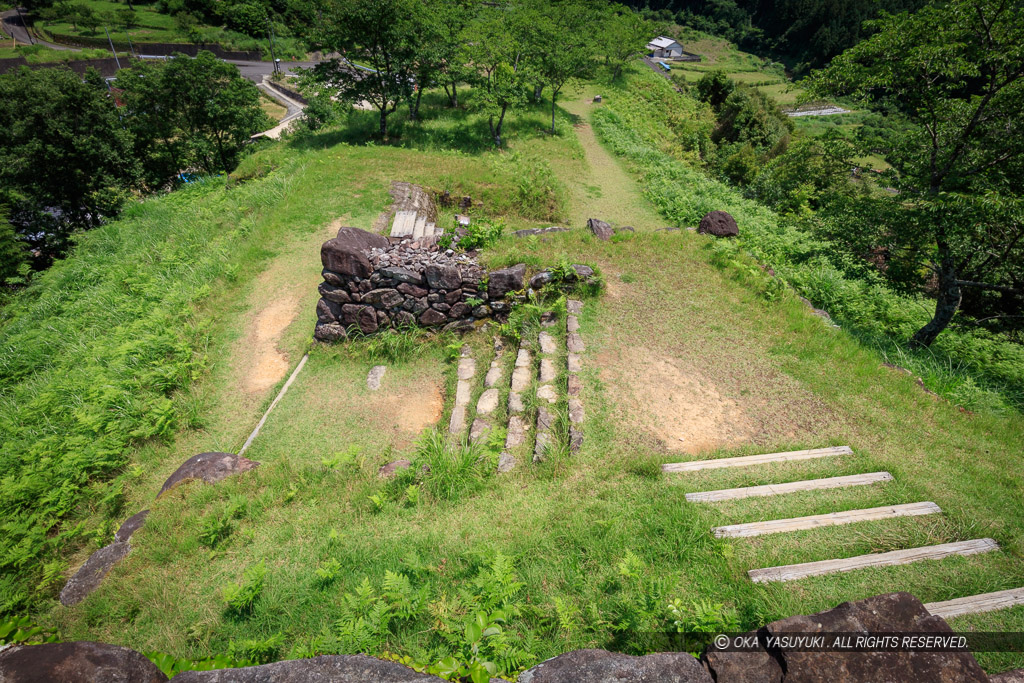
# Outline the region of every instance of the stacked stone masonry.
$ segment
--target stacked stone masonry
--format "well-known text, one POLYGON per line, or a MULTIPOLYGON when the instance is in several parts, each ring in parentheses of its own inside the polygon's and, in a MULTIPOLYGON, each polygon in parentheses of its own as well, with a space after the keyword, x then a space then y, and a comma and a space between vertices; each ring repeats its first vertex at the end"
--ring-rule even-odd
POLYGON ((344 340, 353 329, 367 335, 384 328, 420 326, 456 330, 474 328, 478 321, 507 314, 511 307, 508 295, 523 290, 526 267, 522 264, 488 273, 469 255, 440 250, 435 246, 419 248, 409 240, 394 239, 350 227, 341 227, 336 237, 324 243, 321 248, 323 282, 319 285, 320 299, 316 307, 317 320, 314 336, 317 340, 328 342, 344 340))
POLYGON ((472 394, 473 382, 476 372, 476 360, 470 356, 470 346, 463 346, 457 368, 457 380, 455 400, 450 420, 449 432, 453 435, 464 435, 467 424, 469 406, 472 394))

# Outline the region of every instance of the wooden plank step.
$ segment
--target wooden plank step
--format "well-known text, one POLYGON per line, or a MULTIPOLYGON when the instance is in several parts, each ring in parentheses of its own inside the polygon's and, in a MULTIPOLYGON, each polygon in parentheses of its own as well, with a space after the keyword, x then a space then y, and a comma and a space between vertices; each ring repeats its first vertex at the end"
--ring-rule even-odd
POLYGON ((427 222, 424 232, 426 237, 430 237, 440 233, 436 228, 435 223, 431 222, 427 222))
POLYGON ((415 222, 416 214, 414 211, 398 211, 395 215, 391 232, 391 237, 407 237, 412 234, 415 222))
POLYGON ((777 462, 797 461, 817 458, 853 454, 849 446, 834 447, 757 455, 730 458, 663 464, 662 471, 667 473, 682 472, 733 467, 740 467, 777 462))
POLYGON ((424 237, 425 228, 427 220, 426 216, 422 216, 418 215, 415 221, 414 229, 412 235, 413 240, 417 240, 424 237))
POLYGON ((799 481, 793 482, 689 493, 684 496, 688 502, 714 502, 747 498, 752 497, 762 497, 814 490, 830 489, 866 485, 894 480, 890 473, 884 471, 871 473, 799 481))
POLYGON ((946 619, 962 615, 994 611, 1021 605, 1024 605, 1024 587, 1012 589, 925 604, 925 608, 932 614, 946 619))
POLYGON ((858 522, 941 513, 941 509, 934 502, 921 502, 915 503, 862 509, 785 519, 720 526, 711 529, 716 538, 732 538, 749 537, 855 523, 858 522))
POLYGON ((864 568, 902 565, 924 560, 937 560, 956 555, 965 556, 989 552, 998 550, 998 545, 992 538, 973 539, 973 540, 856 556, 849 558, 828 560, 758 569, 748 571, 748 576, 756 583, 781 582, 834 573, 851 571, 864 568))

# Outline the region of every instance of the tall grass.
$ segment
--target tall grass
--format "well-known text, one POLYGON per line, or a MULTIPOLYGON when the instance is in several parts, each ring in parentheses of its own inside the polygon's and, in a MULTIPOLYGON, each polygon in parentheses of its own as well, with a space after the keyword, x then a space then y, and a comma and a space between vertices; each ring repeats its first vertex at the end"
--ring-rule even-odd
POLYGON ((694 154, 702 147, 699 106, 689 97, 676 93, 661 77, 641 70, 594 115, 595 128, 614 153, 625 158, 643 178, 644 193, 668 219, 679 225, 694 225, 710 210, 724 210, 732 214, 741 228, 739 240, 709 243, 712 260, 725 267, 743 251, 773 268, 776 273, 817 306, 825 309, 847 330, 924 377, 927 387, 968 409, 1000 412, 1024 410, 1024 347, 983 330, 952 329, 944 332, 930 349, 912 352, 905 344, 913 332, 929 320, 933 303, 925 298, 900 295, 888 288, 881 276, 861 271, 860 278, 849 275, 838 250, 753 200, 745 199, 738 190, 708 177, 697 165, 694 154), (685 111, 694 112, 692 124, 678 123, 685 111))

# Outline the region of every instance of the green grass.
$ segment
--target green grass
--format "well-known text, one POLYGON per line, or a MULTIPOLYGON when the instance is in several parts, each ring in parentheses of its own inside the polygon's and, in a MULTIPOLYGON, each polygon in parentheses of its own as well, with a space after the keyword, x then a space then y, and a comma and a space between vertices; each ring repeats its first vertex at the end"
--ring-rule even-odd
POLYGON ((92 59, 105 58, 110 56, 109 50, 97 49, 85 49, 80 51, 58 50, 41 45, 23 45, 16 48, 0 47, 0 59, 19 57, 25 58, 28 63, 33 64, 62 62, 83 59, 92 59))
MULTIPOLYGON (((532 270, 567 259, 600 267, 609 289, 583 306, 585 439, 582 451, 498 476, 486 472, 454 497, 424 480, 415 505, 375 476, 378 466, 400 457, 416 458, 424 413, 445 426, 455 382, 446 339, 418 340, 416 353, 396 353, 378 393, 365 390, 366 373, 377 361, 366 343, 312 348, 309 362, 246 455, 262 463, 258 469, 213 486, 187 484, 152 502, 163 480, 187 457, 204 450, 235 450, 284 380, 255 392, 245 387, 255 364, 252 337, 265 311, 284 300, 297 312, 273 344, 292 367, 308 346, 320 266, 315 253, 333 218, 366 229, 388 204, 387 181, 398 178, 483 198, 486 213, 507 214, 509 227, 543 225, 556 216, 583 217, 603 197, 620 197, 620 207, 667 187, 642 166, 643 159, 664 160, 659 150, 627 155, 628 168, 568 125, 606 117, 609 106, 634 107, 635 92, 600 84, 608 103, 596 111, 574 95, 553 139, 537 130, 543 112, 528 111, 513 121, 515 163, 485 150, 478 127, 464 134, 453 129, 473 116, 432 110, 421 129, 403 123, 393 145, 363 145, 365 122, 356 114, 351 129, 272 144, 243 162, 230 189, 212 185, 195 205, 188 193, 149 201, 117 229, 161 243, 174 235, 151 231, 172 212, 203 217, 202 229, 233 238, 206 298, 192 300, 192 324, 203 332, 192 352, 203 359, 196 376, 173 397, 198 418, 161 441, 136 442, 125 450, 125 503, 115 515, 85 500, 74 517, 85 529, 60 555, 75 566, 93 549, 82 538, 146 506, 152 510, 129 555, 81 605, 63 609, 53 599, 57 584, 32 609, 39 623, 59 628, 63 639, 93 639, 188 657, 256 651, 269 659, 329 652, 392 652, 427 665, 448 654, 466 658, 465 621, 502 605, 509 613, 503 640, 482 650, 509 675, 547 657, 581 646, 646 652, 644 632, 672 628, 666 604, 677 597, 687 611, 710 599, 746 628, 900 588, 927 602, 1022 585, 1024 420, 1018 413, 965 413, 922 392, 911 379, 882 367, 876 349, 857 335, 825 326, 789 293, 766 301, 763 278, 726 263, 704 237, 688 233, 652 233, 658 213, 649 205, 636 233, 602 243, 580 228, 525 241, 506 236, 483 254, 489 266, 526 262, 532 270), (764 586, 748 581, 748 569, 992 535, 1003 548, 997 553, 764 586), (708 531, 716 525, 920 500, 939 503, 943 516, 854 525, 759 539, 715 540, 708 531), (686 504, 687 491, 883 470, 897 477, 885 485, 711 505, 686 504), (850 444, 855 456, 751 470, 719 470, 668 480, 658 469, 666 461, 850 444), (737 443, 718 442, 699 454, 680 453, 677 440, 658 436, 682 408, 666 402, 673 382, 653 383, 666 372, 708 402, 698 411, 712 435, 741 423, 747 432, 737 443), (267 567, 262 589, 244 613, 226 606, 222 591, 260 563, 267 567), (210 549, 207 521, 243 500, 227 532, 210 549), (517 186, 524 162, 536 177, 565 179, 548 193, 517 186), (394 618, 355 620, 372 605, 389 606, 394 618), (466 151, 442 151, 446 139, 466 151), (390 494, 382 507, 369 498, 390 494), (614 167, 598 173, 594 160, 614 167)), ((53 299, 69 281, 59 268, 42 276, 32 313, 63 310, 53 299)), ((994 629, 1022 627, 1024 608, 956 623, 994 629)), ((466 336, 483 376, 494 329, 466 336)), ((684 176, 695 191, 714 191, 715 202, 739 200, 695 174, 684 176)), ((991 672, 1022 665, 1019 653, 980 657, 991 672)), ((90 308, 76 309, 77 320, 100 320, 101 296, 90 308)), ((95 341, 75 334, 66 343, 87 355, 95 341)), ((118 245, 139 240, 105 240, 111 258, 129 256, 118 245)), ((687 195, 691 213, 703 211, 704 196, 687 195)), ((82 256, 106 233, 83 237, 82 256)), ((648 88, 665 88, 649 78, 631 75, 648 88)), ((88 293, 100 284, 74 278, 88 293)))

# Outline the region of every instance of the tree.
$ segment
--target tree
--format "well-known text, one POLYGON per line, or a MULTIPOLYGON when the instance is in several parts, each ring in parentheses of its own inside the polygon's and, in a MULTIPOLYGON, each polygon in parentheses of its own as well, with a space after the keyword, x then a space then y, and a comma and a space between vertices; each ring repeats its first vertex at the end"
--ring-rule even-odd
POLYGON ((147 180, 152 185, 162 184, 182 170, 197 167, 208 173, 233 170, 241 150, 253 134, 269 126, 270 122, 260 106, 259 93, 256 86, 240 75, 237 68, 218 59, 209 51, 200 51, 195 59, 180 55, 164 63, 141 63, 119 72, 116 84, 123 92, 125 124, 134 133, 135 154, 146 161, 147 180))
POLYGON ((314 67, 315 77, 336 90, 340 99, 355 104, 366 101, 379 111, 379 134, 382 139, 388 139, 387 117, 396 110, 399 103, 408 100, 412 95, 419 51, 415 43, 416 23, 422 5, 412 0, 331 0, 324 18, 325 24, 321 41, 327 50, 340 53, 345 56, 321 62, 314 67))
POLYGON ((68 235, 75 229, 92 227, 117 212, 129 189, 135 186, 139 173, 138 165, 133 157, 131 136, 120 120, 114 104, 100 75, 91 68, 84 79, 65 67, 34 70, 23 68, 0 76, 0 141, 0 185, 13 195, 12 215, 36 217, 18 221, 29 231, 36 219, 48 220, 52 225, 39 236, 37 247, 45 251, 47 257, 57 256, 66 246, 68 235))
POLYGON ((521 107, 526 103, 527 93, 528 71, 525 67, 524 42, 521 38, 525 18, 520 5, 510 9, 492 6, 482 7, 478 16, 469 30, 469 41, 474 47, 473 62, 478 70, 470 79, 475 92, 475 107, 487 117, 490 135, 496 147, 502 147, 502 129, 508 110, 521 107))
POLYGON ((594 64, 593 44, 590 38, 589 28, 592 23, 595 10, 590 6, 574 0, 563 0, 549 5, 546 10, 535 28, 534 33, 539 48, 536 55, 536 68, 544 84, 551 87, 551 134, 555 135, 555 117, 557 96, 566 84, 575 79, 588 78, 592 72, 594 64))
POLYGON ((613 79, 619 79, 627 63, 645 52, 645 46, 655 33, 653 25, 631 9, 623 6, 612 6, 602 24, 601 34, 606 64, 611 71, 613 79))
POLYGON ((437 78, 449 99, 449 106, 459 107, 458 86, 470 78, 471 70, 467 65, 467 59, 463 59, 466 42, 466 32, 475 17, 476 5, 472 0, 427 0, 428 15, 435 28, 431 49, 436 66, 437 78))
POLYGON ((130 7, 117 10, 116 15, 117 23, 127 31, 138 26, 138 15, 136 11, 130 7))
POLYGON ((91 33, 95 33, 101 22, 101 18, 90 6, 83 4, 76 4, 73 10, 76 22, 82 26, 91 33))
POLYGON ((1024 6, 1004 0, 952 0, 940 5, 930 5, 913 14, 887 15, 872 26, 879 32, 836 58, 827 68, 812 75, 809 85, 813 93, 823 97, 845 95, 866 103, 886 105, 908 121, 907 129, 896 132, 890 159, 899 196, 892 201, 888 230, 893 241, 902 244, 907 258, 917 259, 934 274, 936 305, 932 319, 912 336, 912 346, 929 346, 950 323, 961 306, 964 287, 1019 296, 1024 275, 1019 246, 1024 238, 1019 205, 1021 160, 1024 156, 1024 128, 1020 113, 1024 108, 1024 6), (983 235, 1000 234, 998 244, 983 235))

